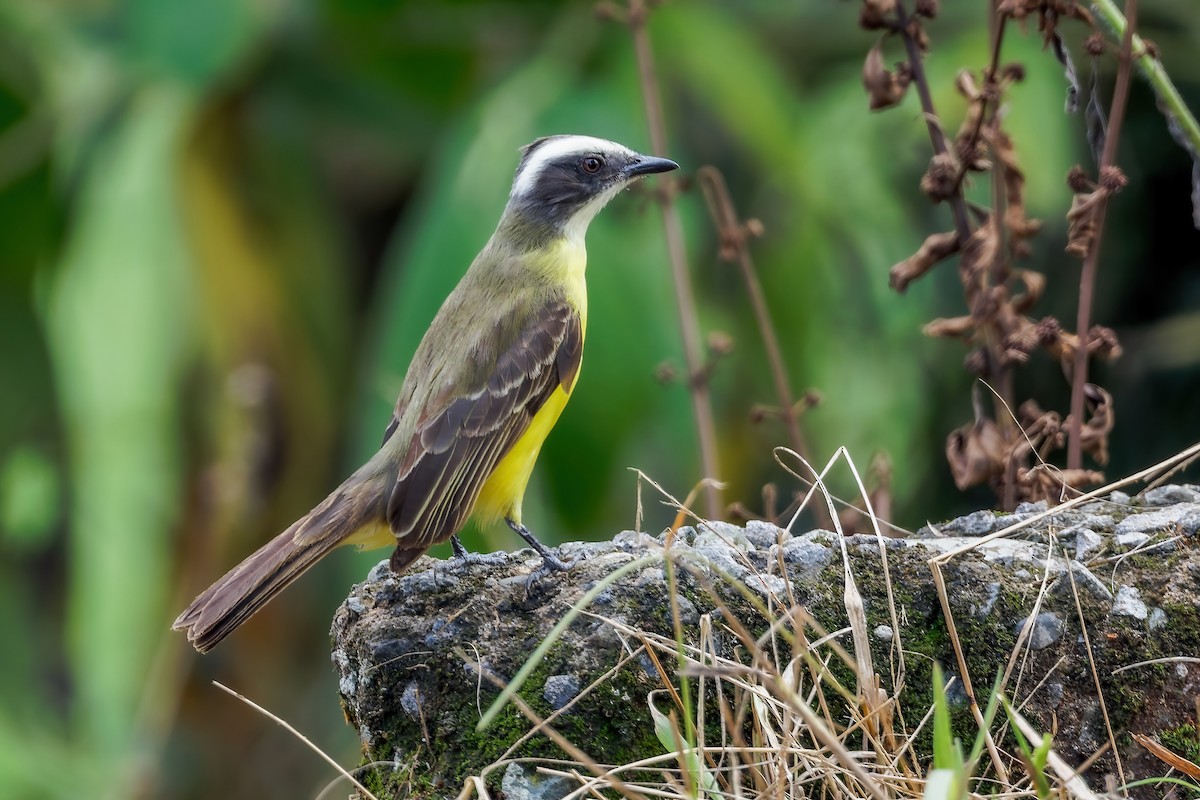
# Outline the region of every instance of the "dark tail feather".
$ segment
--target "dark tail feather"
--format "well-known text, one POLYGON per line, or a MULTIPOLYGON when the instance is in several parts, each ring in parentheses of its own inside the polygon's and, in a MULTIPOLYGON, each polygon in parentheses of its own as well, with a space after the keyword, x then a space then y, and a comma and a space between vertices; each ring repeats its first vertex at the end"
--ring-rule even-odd
POLYGON ((389 482, 377 475, 363 475, 359 471, 309 513, 236 566, 196 598, 192 603, 172 624, 175 630, 186 630, 188 639, 199 652, 207 652, 237 628, 326 554, 345 542, 370 520, 376 519, 382 522, 381 503, 381 486, 389 482))
POLYGON ((186 630, 188 639, 199 652, 207 652, 232 632, 327 553, 343 542, 340 538, 331 536, 315 537, 297 544, 295 533, 307 518, 298 521, 232 569, 194 600, 172 625, 175 630, 186 630))

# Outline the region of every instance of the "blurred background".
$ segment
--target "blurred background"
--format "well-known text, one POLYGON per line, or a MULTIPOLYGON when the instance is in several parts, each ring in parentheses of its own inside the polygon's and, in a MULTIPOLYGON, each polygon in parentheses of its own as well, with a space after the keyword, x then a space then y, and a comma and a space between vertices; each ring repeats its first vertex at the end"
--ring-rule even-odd
MULTIPOLYGON (((506 198, 520 145, 547 133, 587 133, 650 149, 629 29, 598 17, 591 2, 316 0, 0 0, 0 666, 0 795, 13 798, 316 797, 333 772, 285 731, 209 684, 218 679, 280 714, 347 767, 358 762, 357 737, 341 718, 327 646, 328 621, 347 589, 387 552, 333 554, 211 655, 198 658, 168 624, 196 592, 313 505, 377 446, 413 348, 444 297, 491 232, 506 198)), ((740 213, 764 223, 754 252, 794 384, 825 397, 802 421, 818 461, 845 444, 862 470, 878 452, 892 459, 893 520, 909 528, 996 502, 990 491, 955 492, 943 454, 946 434, 972 417, 961 344, 921 336, 924 321, 962 313, 962 290, 950 261, 901 296, 888 289, 887 270, 951 220, 916 188, 931 152, 914 94, 898 109, 872 115, 860 82, 862 59, 877 37, 858 29, 856 3, 697 1, 664 5, 648 23, 668 121, 669 151, 688 175, 705 163, 723 170, 740 213)), ((525 503, 528 524, 545 541, 606 538, 635 523, 637 467, 682 498, 701 476, 686 387, 656 379, 662 362, 683 366, 659 208, 643 193, 625 193, 591 226, 590 325, 583 381, 544 451, 525 503)), ((1135 82, 1119 160, 1132 181, 1112 205, 1102 251, 1096 321, 1116 328, 1127 354, 1095 375, 1116 397, 1110 478, 1120 477, 1200 440, 1200 237, 1191 225, 1189 158, 1171 141, 1147 85, 1135 82)), ((760 342, 736 269, 717 258, 717 238, 695 191, 679 197, 703 330, 728 333, 734 346, 712 375, 725 502, 760 510, 762 485, 775 481, 784 497, 799 488, 772 460, 771 448, 787 441, 779 421, 751 422, 752 406, 775 401, 760 342)), ((1007 121, 1027 176, 1028 213, 1046 221, 1028 265, 1046 274, 1050 286, 1034 317, 1052 313, 1073 329, 1079 262, 1064 255, 1067 168, 1089 162, 1082 116, 1064 115, 1064 75, 1033 27, 1005 39, 1005 59, 1024 62, 1028 78, 1013 90, 1007 121)), ((943 4, 928 60, 937 108, 953 132, 964 107, 952 86, 956 70, 987 61, 986 2, 943 4)), ((1200 22, 1191 0, 1147 0, 1141 22, 1192 108, 1200 107, 1200 22)), ((1018 393, 1066 413, 1068 388, 1057 366, 1040 354, 1017 374, 1018 393)), ((520 541, 501 529, 468 536, 473 549, 517 548, 520 541)), ((645 490, 645 530, 660 531, 674 515, 645 490)), ((1063 29, 1086 77, 1081 27, 1063 29)), ((1114 59, 1099 62, 1101 95, 1108 102, 1114 59)))

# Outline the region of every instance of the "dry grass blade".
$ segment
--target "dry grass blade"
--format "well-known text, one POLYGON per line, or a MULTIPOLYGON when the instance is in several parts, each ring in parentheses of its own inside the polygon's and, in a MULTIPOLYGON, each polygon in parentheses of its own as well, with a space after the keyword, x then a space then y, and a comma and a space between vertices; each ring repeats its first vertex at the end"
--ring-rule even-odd
POLYGON ((1103 688, 1096 666, 1086 621, 1079 599, 1074 570, 1068 569, 1066 573, 1070 582, 1071 591, 1080 625, 1083 646, 1088 657, 1089 668, 1095 685, 1097 698, 1121 784, 1127 783, 1123 765, 1105 700, 1103 688))
POLYGON ((329 764, 368 798, 372 800, 379 799, 349 772, 290 724, 281 718, 237 692, 217 681, 213 681, 214 686, 239 700, 278 724, 298 739, 329 764))
POLYGON ((1166 764, 1195 779, 1200 779, 1200 766, 1186 758, 1177 754, 1145 735, 1136 733, 1131 736, 1136 742, 1166 764))

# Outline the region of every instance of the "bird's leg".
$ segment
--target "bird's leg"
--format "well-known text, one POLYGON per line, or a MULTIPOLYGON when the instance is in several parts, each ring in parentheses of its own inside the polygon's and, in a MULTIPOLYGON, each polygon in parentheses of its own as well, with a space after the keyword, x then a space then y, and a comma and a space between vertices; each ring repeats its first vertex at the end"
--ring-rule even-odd
POLYGON ((504 519, 511 529, 515 532, 543 558, 543 567, 558 571, 568 571, 571 565, 564 562, 554 555, 539 541, 534 536, 524 525, 510 518, 504 519))
POLYGON ((451 537, 451 543, 454 556, 459 559, 464 559, 468 557, 469 553, 460 540, 457 534, 453 534, 451 537))

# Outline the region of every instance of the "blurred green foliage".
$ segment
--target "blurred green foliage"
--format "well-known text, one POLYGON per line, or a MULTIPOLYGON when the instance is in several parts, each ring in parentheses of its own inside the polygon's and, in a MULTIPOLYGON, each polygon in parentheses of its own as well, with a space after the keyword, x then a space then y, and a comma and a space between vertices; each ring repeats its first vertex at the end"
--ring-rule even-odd
MULTIPOLYGON (((351 582, 386 553, 333 556, 213 655, 199 661, 167 625, 192 594, 317 501, 376 446, 414 345, 500 215, 520 145, 544 133, 583 132, 647 147, 640 92, 627 30, 597 19, 590 3, 268 0, 0 0, 0 631, 0 795, 7 797, 291 797, 316 795, 329 770, 285 733, 206 684, 216 677, 277 711, 348 765, 357 760, 356 736, 341 723, 325 652, 326 619, 351 582)), ((922 322, 961 310, 961 288, 948 267, 899 296, 887 289, 887 269, 950 219, 916 191, 930 151, 914 97, 887 114, 869 114, 858 76, 872 36, 858 29, 853 3, 668 3, 650 21, 675 159, 688 171, 708 162, 724 170, 742 216, 762 218, 767 235, 753 247, 797 390, 816 387, 827 401, 803 420, 818 459, 846 444, 862 468, 877 450, 891 454, 896 522, 912 527, 992 499, 954 494, 942 456, 944 435, 970 418, 970 382, 955 344, 921 338, 922 322)), ((637 466, 681 498, 699 477, 687 390, 655 381, 657 365, 682 362, 658 212, 645 194, 627 193, 592 225, 587 367, 572 403, 546 447, 525 505, 531 527, 547 540, 607 537, 635 522, 637 466)), ((1189 162, 1170 141, 1145 87, 1136 87, 1121 159, 1132 185, 1114 205, 1102 258, 1098 321, 1118 328, 1128 355, 1098 377, 1115 395, 1118 417, 1109 476, 1127 473, 1200 438, 1200 239, 1189 223, 1189 162)), ((736 348, 713 375, 726 501, 757 507, 764 482, 797 488, 773 462, 770 449, 786 438, 776 423, 750 424, 751 405, 772 402, 769 378, 736 272, 720 261, 703 205, 693 192, 680 198, 704 328, 729 331, 736 348)), ((1062 114, 1063 76, 1032 30, 1005 42, 1005 57, 1028 67, 1006 113, 1027 178, 1029 210, 1047 221, 1030 264, 1051 282, 1042 312, 1073 321, 1078 264, 1063 256, 1066 168, 1087 158, 1082 119, 1062 114)), ((963 109, 952 76, 986 60, 985 3, 945 3, 928 62, 939 112, 954 121, 963 109)), ((1144 2, 1142 24, 1194 108, 1200 92, 1199 22, 1188 0, 1144 2)), ((1036 362, 1018 374, 1018 394, 1064 409, 1067 387, 1055 365, 1036 362)), ((516 547, 507 531, 480 531, 467 541, 476 548, 516 547)), ((646 529, 662 527, 673 515, 646 493, 646 529)))

